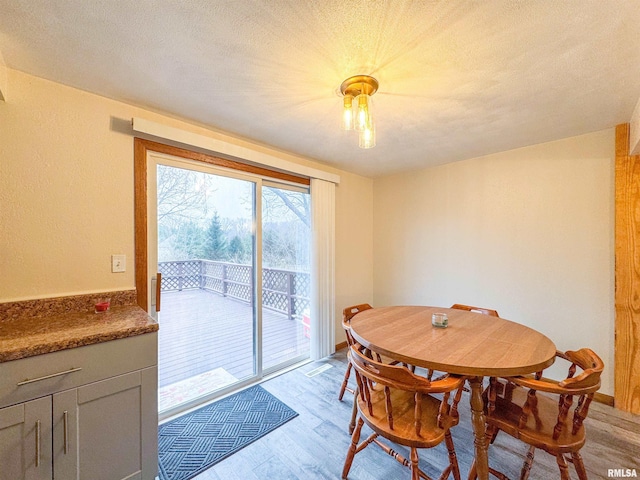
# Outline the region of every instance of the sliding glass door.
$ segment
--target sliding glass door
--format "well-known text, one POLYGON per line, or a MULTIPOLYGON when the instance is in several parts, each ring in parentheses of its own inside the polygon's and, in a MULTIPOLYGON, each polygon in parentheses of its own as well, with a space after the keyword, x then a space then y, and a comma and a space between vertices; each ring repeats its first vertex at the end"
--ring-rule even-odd
POLYGON ((310 219, 310 196, 308 191, 298 188, 264 182, 262 188, 262 267, 263 349, 263 367, 265 371, 276 369, 283 364, 309 357, 310 345, 310 290, 311 286, 310 265, 311 224, 310 219), (289 320, 285 323, 280 320, 283 315, 289 320))
POLYGON ((309 270, 309 193, 301 188, 270 183, 257 176, 240 174, 200 163, 159 154, 150 154, 147 171, 149 191, 149 279, 161 274, 160 292, 159 333, 159 411, 166 416, 215 397, 309 356, 310 323, 309 316, 310 277, 309 270))

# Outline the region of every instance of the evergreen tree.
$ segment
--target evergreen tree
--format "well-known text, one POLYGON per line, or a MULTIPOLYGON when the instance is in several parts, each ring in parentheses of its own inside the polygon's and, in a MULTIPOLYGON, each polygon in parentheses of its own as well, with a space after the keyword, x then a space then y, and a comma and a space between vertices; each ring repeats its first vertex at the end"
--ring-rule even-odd
POLYGON ((179 259, 196 259, 203 258, 205 254, 205 233, 202 228, 192 221, 191 221, 180 224, 176 233, 174 240, 175 249, 179 259))
POLYGON ((225 237, 219 217, 216 211, 206 231, 205 238, 205 246, 204 251, 206 259, 222 261, 228 259, 227 243, 225 237))
POLYGON ((228 251, 230 260, 235 263, 243 263, 245 259, 245 251, 243 243, 240 237, 238 235, 234 236, 229 245, 228 251))

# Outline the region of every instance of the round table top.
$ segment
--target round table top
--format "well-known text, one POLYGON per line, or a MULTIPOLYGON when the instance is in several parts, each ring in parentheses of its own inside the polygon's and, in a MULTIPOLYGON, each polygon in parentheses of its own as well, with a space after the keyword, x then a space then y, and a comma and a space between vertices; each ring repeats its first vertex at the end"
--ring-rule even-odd
POLYGON ((438 307, 416 306, 393 306, 369 309, 356 314, 351 320, 352 335, 359 343, 381 354, 409 364, 454 374, 480 376, 511 376, 531 373, 543 370, 554 362, 556 350, 554 343, 546 336, 526 326, 505 319, 468 311, 438 307), (431 317, 434 312, 444 312, 448 317, 448 328, 432 327, 431 317))

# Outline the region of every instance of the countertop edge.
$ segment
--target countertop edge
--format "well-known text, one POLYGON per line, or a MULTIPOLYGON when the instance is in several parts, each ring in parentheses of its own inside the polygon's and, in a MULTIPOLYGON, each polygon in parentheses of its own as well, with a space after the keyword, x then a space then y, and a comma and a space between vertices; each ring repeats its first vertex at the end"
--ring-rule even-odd
POLYGON ((113 306, 108 312, 96 314, 92 311, 68 311, 64 313, 46 316, 28 316, 0 319, 0 363, 7 362, 49 353, 155 332, 159 330, 159 323, 144 310, 137 305, 113 306))
POLYGON ((160 329, 156 322, 147 326, 128 329, 129 330, 115 332, 111 334, 98 334, 83 337, 74 341, 70 341, 64 344, 58 343, 53 343, 34 345, 30 346, 28 350, 22 349, 16 349, 12 351, 0 351, 0 363, 2 363, 59 351, 64 350, 97 344, 113 340, 121 339, 144 334, 156 332, 160 329))

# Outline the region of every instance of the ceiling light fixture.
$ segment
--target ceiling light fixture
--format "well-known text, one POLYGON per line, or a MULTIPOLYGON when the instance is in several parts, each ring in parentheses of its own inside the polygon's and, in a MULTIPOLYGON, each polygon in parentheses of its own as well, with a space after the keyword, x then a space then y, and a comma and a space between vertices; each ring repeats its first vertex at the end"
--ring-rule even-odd
POLYGON ((358 75, 347 78, 341 85, 340 90, 343 96, 343 114, 342 125, 344 130, 355 130, 359 132, 359 144, 360 148, 370 148, 374 147, 376 143, 375 134, 375 128, 372 116, 372 106, 371 97, 377 90, 379 85, 376 79, 367 75, 358 75))

